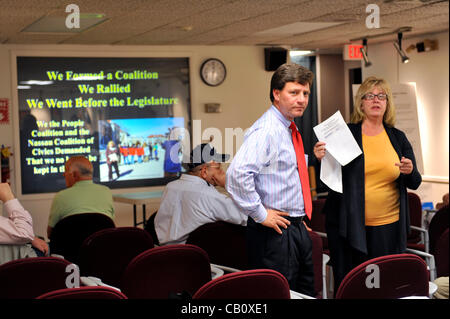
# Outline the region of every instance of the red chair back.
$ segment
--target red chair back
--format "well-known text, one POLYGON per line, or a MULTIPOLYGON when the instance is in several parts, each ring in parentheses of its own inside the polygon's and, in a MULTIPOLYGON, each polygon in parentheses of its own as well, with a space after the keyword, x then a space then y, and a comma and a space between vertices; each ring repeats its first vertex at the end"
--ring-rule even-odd
POLYGON ((188 238, 186 243, 198 246, 206 251, 210 259, 211 263, 230 267, 242 270, 248 269, 247 243, 246 240, 246 227, 221 221, 210 223, 201 226, 189 234, 188 238))
MULTIPOLYGON (((410 225, 418 227, 422 227, 422 205, 420 197, 414 193, 408 192, 408 201, 410 221, 410 225)), ((415 244, 421 241, 421 233, 416 230, 412 230, 408 236, 408 244, 415 244)), ((418 248, 414 246, 413 248, 418 248)))
POLYGON ((35 257, 33 258, 19 259, 8 262, 4 264, 0 265, 0 299, 33 299, 44 293, 59 289, 67 288, 66 281, 71 272, 66 272, 66 267, 71 264, 69 261, 59 258, 51 257, 35 257))
POLYGON ((398 254, 379 257, 369 260, 356 267, 345 276, 340 285, 336 294, 336 299, 393 299, 411 296, 428 296, 429 284, 428 280, 429 276, 426 263, 420 257, 410 254, 398 254))
MULTIPOLYGON (((313 209, 311 219, 312 219, 309 224, 309 226, 312 230, 317 232, 326 233, 325 221, 326 217, 324 213, 322 211, 324 207, 326 200, 327 199, 320 198, 322 199, 317 199, 312 201, 312 205, 313 209)), ((329 239, 321 237, 322 241, 323 251, 324 253, 329 255, 328 240, 329 239)))
POLYGON ((435 246, 440 237, 445 231, 445 230, 449 228, 449 205, 446 205, 437 211, 433 217, 430 222, 429 229, 430 254, 435 254, 435 246))
POLYGON ((437 277, 449 277, 449 228, 447 228, 442 234, 438 240, 435 247, 434 253, 436 265, 437 277))
POLYGON ((88 237, 83 243, 80 250, 80 261, 79 265, 82 276, 92 276, 100 278, 106 284, 116 287, 120 287, 122 276, 126 268, 133 258, 145 251, 154 247, 150 234, 141 228, 133 227, 119 227, 101 230, 88 237))
POLYGON ((191 295, 197 291, 202 285, 211 280, 211 269, 208 256, 204 250, 196 246, 179 244, 152 248, 142 253, 133 259, 127 267, 122 278, 122 291, 129 299, 167 299, 177 294, 186 292, 191 295))
POLYGON ((114 222, 111 218, 104 214, 98 213, 82 213, 68 216, 59 221, 54 227, 50 236, 50 253, 55 254, 62 255, 65 259, 77 264, 79 263, 78 257, 80 248, 85 239, 97 231, 108 228, 114 228, 115 226, 114 222))
POLYGON ((308 231, 309 235, 312 241, 312 257, 314 269, 314 275, 315 297, 319 299, 323 297, 323 283, 322 279, 323 271, 323 253, 322 238, 317 234, 313 231, 308 231))
POLYGON ((324 233, 326 232, 325 225, 325 215, 322 211, 326 201, 326 199, 317 199, 312 201, 312 214, 310 224, 310 228, 315 231, 323 232, 324 233))
POLYGON ((85 287, 61 289, 49 292, 44 294, 37 297, 37 299, 50 299, 54 300, 63 299, 103 299, 107 300, 124 299, 128 299, 125 295, 119 291, 108 287, 98 286, 85 286, 85 287))
POLYGON ((259 269, 255 270, 249 270, 232 273, 219 277, 205 284, 194 294, 193 299, 290 299, 290 292, 289 285, 286 279, 283 275, 276 271, 268 269, 259 269))

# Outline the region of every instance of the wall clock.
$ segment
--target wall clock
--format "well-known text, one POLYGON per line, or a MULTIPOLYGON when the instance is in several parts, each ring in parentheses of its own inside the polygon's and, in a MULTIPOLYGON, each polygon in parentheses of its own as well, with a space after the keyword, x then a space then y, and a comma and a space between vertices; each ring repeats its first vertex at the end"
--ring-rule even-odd
POLYGON ((221 84, 225 80, 226 76, 226 69, 224 64, 221 60, 214 58, 210 58, 203 62, 200 68, 200 76, 204 83, 210 86, 217 86, 221 84))

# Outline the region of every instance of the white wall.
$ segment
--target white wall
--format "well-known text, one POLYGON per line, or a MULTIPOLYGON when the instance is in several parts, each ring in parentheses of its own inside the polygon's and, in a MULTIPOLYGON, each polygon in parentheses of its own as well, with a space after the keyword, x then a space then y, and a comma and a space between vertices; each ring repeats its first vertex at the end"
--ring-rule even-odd
MULTIPOLYGON (((18 128, 12 121, 13 113, 17 111, 17 106, 13 104, 14 87, 12 81, 11 59, 14 53, 39 55, 70 56, 76 55, 95 56, 132 56, 136 57, 165 56, 189 56, 191 69, 191 98, 192 120, 201 120, 202 131, 209 127, 217 127, 225 137, 225 127, 246 129, 270 106, 269 91, 272 72, 264 71, 264 51, 263 47, 239 46, 98 46, 40 45, 36 46, 26 45, 0 45, 0 98, 8 98, 11 106, 10 116, 11 121, 10 125, 0 125, 0 143, 13 147, 14 158, 19 156, 18 150, 14 140, 18 128), (227 77, 223 84, 218 87, 210 87, 202 83, 199 74, 199 69, 202 62, 206 59, 213 57, 219 58, 225 63, 227 70, 227 77), (204 103, 222 103, 222 113, 216 114, 208 114, 204 112, 204 103)), ((45 236, 50 206, 54 194, 39 196, 28 196, 19 198, 25 207, 32 214, 34 222, 34 228, 37 235, 45 236)), ((116 213, 116 225, 121 226, 132 226, 132 206, 127 204, 115 203, 116 213)), ((113 190, 113 193, 156 190, 163 187, 113 190)), ((154 211, 158 207, 147 207, 147 213, 154 211)), ((15 187, 16 179, 13 172, 11 183, 15 187)))
POLYGON ((436 51, 423 52, 419 53, 415 51, 408 54, 410 62, 406 64, 402 64, 398 54, 391 42, 369 46, 369 56, 372 66, 362 69, 363 78, 373 75, 385 78, 390 83, 400 83, 415 82, 417 91, 419 124, 424 166, 424 182, 417 192, 421 197, 423 201, 431 201, 435 203, 441 201, 442 195, 449 191, 448 183, 449 175, 449 45, 449 31, 407 39, 403 39, 402 48, 406 49, 411 44, 417 43, 427 39, 438 40, 440 48, 436 51))

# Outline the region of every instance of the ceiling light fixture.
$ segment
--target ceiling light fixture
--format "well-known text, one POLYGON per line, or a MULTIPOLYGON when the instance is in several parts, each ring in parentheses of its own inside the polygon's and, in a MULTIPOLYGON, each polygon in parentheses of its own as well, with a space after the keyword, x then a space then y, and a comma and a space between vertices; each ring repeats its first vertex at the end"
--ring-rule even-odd
POLYGON ((367 53, 367 38, 363 39, 363 47, 360 48, 360 51, 363 57, 365 63, 365 67, 370 67, 372 64, 369 60, 367 53))
POLYGON ((291 57, 299 56, 303 56, 312 54, 315 52, 311 50, 290 50, 289 53, 291 57))
POLYGON ((406 54, 402 49, 402 36, 403 36, 402 32, 399 32, 397 35, 398 41, 393 43, 393 44, 396 49, 402 60, 402 63, 408 63, 410 60, 408 56, 406 54))

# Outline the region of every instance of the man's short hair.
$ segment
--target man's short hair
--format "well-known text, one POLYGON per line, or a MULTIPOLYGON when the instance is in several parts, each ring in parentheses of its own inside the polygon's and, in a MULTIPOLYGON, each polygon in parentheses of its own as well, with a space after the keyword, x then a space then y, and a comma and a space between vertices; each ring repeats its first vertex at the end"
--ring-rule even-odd
POLYGON ((92 165, 88 159, 86 157, 82 156, 74 156, 69 159, 69 166, 68 168, 72 171, 77 171, 79 172, 81 176, 85 176, 92 177, 93 175, 93 169, 92 165))
POLYGON ((271 80, 270 94, 270 98, 273 103, 274 100, 273 89, 282 90, 287 82, 296 82, 305 86, 308 82, 310 89, 313 82, 314 74, 308 69, 300 65, 293 63, 285 63, 280 66, 274 73, 271 80))

